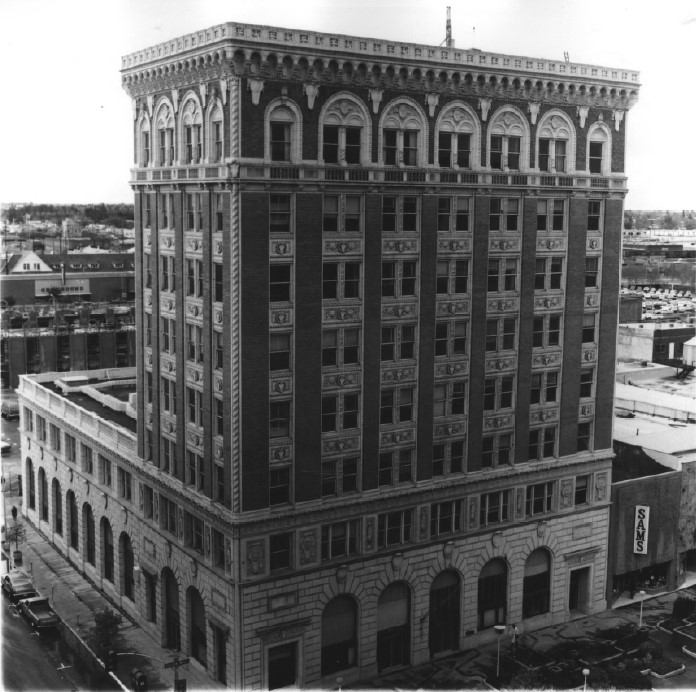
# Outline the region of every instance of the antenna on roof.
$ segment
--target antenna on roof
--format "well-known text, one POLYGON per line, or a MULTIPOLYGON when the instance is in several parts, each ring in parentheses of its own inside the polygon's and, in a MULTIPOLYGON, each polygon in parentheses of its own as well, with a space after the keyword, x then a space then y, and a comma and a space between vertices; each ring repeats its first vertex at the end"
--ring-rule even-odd
POLYGON ((566 51, 564 51, 564 59, 567 64, 569 61, 569 53, 566 51))
POLYGON ((444 45, 449 48, 454 47, 454 41, 452 38, 451 15, 451 9, 448 5, 447 10, 446 33, 446 37, 440 46, 444 45))

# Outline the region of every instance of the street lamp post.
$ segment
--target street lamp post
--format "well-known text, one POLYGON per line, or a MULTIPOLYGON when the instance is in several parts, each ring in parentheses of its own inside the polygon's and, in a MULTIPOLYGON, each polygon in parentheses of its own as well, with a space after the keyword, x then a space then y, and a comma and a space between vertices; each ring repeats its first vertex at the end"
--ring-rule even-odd
POLYGON ((639 625, 639 630, 642 626, 643 608, 643 604, 645 595, 646 595, 644 590, 640 590, 639 594, 641 598, 640 606, 639 625))
POLYGON ((584 678, 584 680, 583 691, 586 692, 587 688, 587 679, 591 671, 587 668, 582 669, 582 671, 584 678))
POLYGON ((503 634, 506 628, 504 625, 495 625, 494 628, 496 632, 497 636, 497 656, 496 679, 500 678, 499 677, 500 661, 500 641, 503 634))

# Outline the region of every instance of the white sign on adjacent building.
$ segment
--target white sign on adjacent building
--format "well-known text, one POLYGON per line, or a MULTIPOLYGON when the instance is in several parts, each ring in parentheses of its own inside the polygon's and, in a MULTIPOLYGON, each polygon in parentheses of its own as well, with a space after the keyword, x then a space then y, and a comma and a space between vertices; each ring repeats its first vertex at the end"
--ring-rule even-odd
POLYGON ((649 523, 650 507, 637 505, 635 508, 634 535, 634 548, 633 552, 636 554, 648 554, 648 535, 649 523))

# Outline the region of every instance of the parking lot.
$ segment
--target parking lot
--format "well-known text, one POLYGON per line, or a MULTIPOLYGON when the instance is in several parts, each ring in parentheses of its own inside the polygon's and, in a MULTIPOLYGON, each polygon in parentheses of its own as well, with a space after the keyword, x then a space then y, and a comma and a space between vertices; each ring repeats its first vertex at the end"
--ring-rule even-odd
POLYGON ((688 290, 679 290, 667 288, 659 288, 652 286, 630 285, 621 288, 621 295, 639 294, 643 296, 643 302, 642 319, 646 321, 680 321, 693 323, 696 313, 696 297, 688 290))

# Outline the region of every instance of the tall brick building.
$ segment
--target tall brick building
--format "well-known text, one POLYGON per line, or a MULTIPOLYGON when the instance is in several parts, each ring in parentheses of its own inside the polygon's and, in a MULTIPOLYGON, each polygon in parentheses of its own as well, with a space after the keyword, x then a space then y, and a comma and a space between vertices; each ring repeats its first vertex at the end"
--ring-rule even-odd
POLYGON ((228 22, 124 57, 122 83, 133 103, 138 351, 138 508, 130 524, 141 577, 136 583, 133 610, 154 637, 185 652, 230 686, 257 688, 363 680, 393 666, 417 664, 446 651, 468 648, 495 637, 493 624, 514 624, 522 631, 604 609, 612 445, 612 410, 623 198, 626 113, 637 99, 638 75, 630 70, 228 22))

